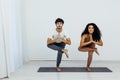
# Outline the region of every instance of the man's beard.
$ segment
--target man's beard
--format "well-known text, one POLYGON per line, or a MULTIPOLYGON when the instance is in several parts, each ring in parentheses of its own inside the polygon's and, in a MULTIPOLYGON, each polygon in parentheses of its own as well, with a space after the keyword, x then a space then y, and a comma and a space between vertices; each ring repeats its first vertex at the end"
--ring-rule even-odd
POLYGON ((62 27, 57 27, 57 29, 62 29, 62 27))

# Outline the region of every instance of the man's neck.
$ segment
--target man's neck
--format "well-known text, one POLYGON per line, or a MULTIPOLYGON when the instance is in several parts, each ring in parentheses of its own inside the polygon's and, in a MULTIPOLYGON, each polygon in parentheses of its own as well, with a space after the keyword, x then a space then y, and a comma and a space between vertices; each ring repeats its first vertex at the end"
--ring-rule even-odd
POLYGON ((60 28, 56 28, 56 30, 58 33, 62 32, 62 28, 58 29, 60 28))

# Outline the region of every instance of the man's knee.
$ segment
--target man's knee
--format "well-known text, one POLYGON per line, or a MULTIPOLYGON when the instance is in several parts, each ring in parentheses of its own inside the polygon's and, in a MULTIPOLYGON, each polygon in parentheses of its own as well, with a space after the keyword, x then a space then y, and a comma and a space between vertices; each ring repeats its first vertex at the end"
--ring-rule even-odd
POLYGON ((51 44, 47 44, 47 47, 51 46, 49 45, 51 44))
POLYGON ((66 44, 65 43, 61 43, 61 47, 64 48, 65 48, 66 44))
POLYGON ((53 49, 53 44, 48 44, 47 46, 48 48, 53 49))

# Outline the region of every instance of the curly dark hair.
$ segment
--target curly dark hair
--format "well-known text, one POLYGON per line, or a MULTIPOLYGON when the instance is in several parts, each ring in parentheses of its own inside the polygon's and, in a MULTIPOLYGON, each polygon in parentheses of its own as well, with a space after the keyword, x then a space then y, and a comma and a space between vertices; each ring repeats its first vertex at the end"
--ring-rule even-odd
POLYGON ((89 26, 92 25, 94 29, 94 31, 92 35, 94 41, 99 41, 100 40, 102 35, 100 30, 95 23, 88 23, 86 26, 85 30, 82 32, 81 36, 83 36, 85 34, 89 34, 88 29, 89 26))
POLYGON ((55 24, 59 23, 57 22, 62 22, 64 25, 64 20, 60 18, 58 18, 55 20, 55 24))

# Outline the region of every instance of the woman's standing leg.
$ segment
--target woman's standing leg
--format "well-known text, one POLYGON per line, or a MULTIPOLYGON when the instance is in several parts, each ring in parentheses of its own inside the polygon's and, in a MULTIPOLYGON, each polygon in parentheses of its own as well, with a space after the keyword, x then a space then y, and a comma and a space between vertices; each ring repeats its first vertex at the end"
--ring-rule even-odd
POLYGON ((93 55, 93 51, 89 51, 88 53, 88 57, 86 70, 89 72, 91 71, 90 67, 92 60, 93 55))

